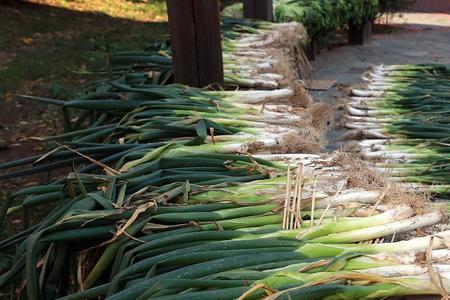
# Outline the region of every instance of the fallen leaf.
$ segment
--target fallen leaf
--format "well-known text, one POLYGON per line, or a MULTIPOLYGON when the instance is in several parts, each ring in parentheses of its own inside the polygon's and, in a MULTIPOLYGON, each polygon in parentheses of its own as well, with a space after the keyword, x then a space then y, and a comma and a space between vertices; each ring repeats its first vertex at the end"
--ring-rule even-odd
POLYGON ((15 219, 10 223, 17 225, 17 224, 21 224, 22 222, 23 221, 19 219, 15 219))
POLYGON ((8 92, 3 96, 5 97, 3 97, 5 101, 10 101, 14 98, 13 97, 12 93, 8 92))
POLYGON ((28 45, 32 45, 33 43, 33 38, 29 37, 25 38, 22 39, 22 40, 24 44, 28 45))

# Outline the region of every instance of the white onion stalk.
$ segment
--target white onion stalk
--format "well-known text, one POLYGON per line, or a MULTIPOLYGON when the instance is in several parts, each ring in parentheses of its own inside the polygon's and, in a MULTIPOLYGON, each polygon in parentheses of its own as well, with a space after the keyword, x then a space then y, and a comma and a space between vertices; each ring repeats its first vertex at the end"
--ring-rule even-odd
POLYGON ((383 72, 391 72, 396 70, 397 69, 396 65, 377 65, 379 66, 375 66, 374 65, 373 70, 375 70, 383 72))
POLYGON ((368 85, 368 89, 372 91, 389 91, 393 89, 392 85, 379 83, 378 84, 374 83, 372 83, 368 85))
POLYGON ((261 88, 268 89, 276 89, 280 87, 280 86, 279 82, 268 80, 259 79, 243 78, 237 76, 233 74, 227 74, 229 75, 225 75, 225 79, 228 83, 232 84, 236 84, 240 86, 249 87, 261 88))
POLYGON ((267 53, 264 51, 257 51, 247 50, 244 50, 240 51, 233 51, 233 55, 239 56, 243 56, 255 58, 259 58, 263 59, 263 58, 267 57, 267 53))
MULTIPOLYGON (((401 265, 371 268, 368 269, 358 270, 356 272, 381 276, 386 277, 395 277, 412 276, 425 275, 429 273, 429 270, 427 266, 416 265, 401 265)), ((444 273, 450 274, 450 265, 433 265, 433 269, 441 274, 444 273)))
MULTIPOLYGON (((397 138, 391 138, 393 139, 389 139, 381 140, 382 139, 370 140, 371 139, 363 140, 359 141, 360 145, 368 146, 373 145, 384 145, 397 144, 401 144, 405 142, 405 141, 405 139, 397 138)), ((427 140, 419 139, 408 139, 406 141, 411 142, 413 142, 419 144, 424 142, 427 140)))
POLYGON ((397 153, 401 152, 407 154, 436 154, 436 153, 432 151, 427 149, 423 149, 419 150, 415 148, 411 147, 404 146, 398 145, 394 143, 384 143, 386 144, 381 144, 375 145, 370 148, 374 151, 378 151, 391 152, 397 153))
POLYGON ((359 122, 346 122, 345 125, 346 128, 353 129, 364 129, 375 130, 373 129, 382 130, 383 128, 384 127, 378 124, 363 123, 359 122))
POLYGON ((348 115, 350 116, 346 116, 346 119, 350 121, 361 122, 372 123, 379 124, 377 123, 385 124, 390 123, 387 121, 391 119, 384 117, 364 117, 354 116, 348 115))
MULTIPOLYGON (((344 218, 353 219, 361 214, 365 213, 366 209, 360 209, 362 206, 362 204, 356 203, 348 203, 348 204, 326 210, 327 209, 319 209, 315 210, 314 215, 314 219, 320 219, 324 215, 324 219, 333 218, 334 223, 334 218, 338 218, 342 219, 344 218)), ((302 217, 306 215, 308 216, 312 215, 310 211, 302 212, 302 217)))
POLYGON ((362 147, 371 147, 377 145, 383 145, 388 144, 392 142, 395 142, 395 140, 383 139, 366 139, 368 140, 363 140, 358 142, 358 144, 362 147))
POLYGON ((358 102, 367 101, 379 101, 382 99, 379 97, 361 97, 353 96, 349 98, 350 100, 358 102))
POLYGON ((266 121, 267 124, 288 125, 295 125, 303 119, 302 117, 298 115, 288 114, 283 113, 266 112, 261 115, 262 116, 243 115, 239 117, 243 120, 247 120, 257 122, 262 122, 266 121))
POLYGON ((346 108, 350 115, 364 117, 372 117, 380 115, 380 113, 375 110, 364 110, 355 108, 349 105, 348 104, 346 108))
POLYGON ((226 70, 225 72, 225 76, 236 76, 240 78, 244 78, 258 80, 265 80, 278 82, 278 83, 284 80, 284 78, 282 75, 271 73, 258 73, 254 72, 254 73, 243 71, 230 71, 226 70))
POLYGON ((383 157, 389 159, 395 159, 410 160, 426 158, 430 155, 429 154, 413 153, 409 153, 390 151, 374 151, 372 152, 368 151, 364 151, 364 155, 368 158, 378 158, 383 157))
POLYGON ((379 97, 383 96, 384 92, 376 91, 362 90, 356 89, 352 89, 352 94, 356 96, 363 97, 379 97))
POLYGON ((390 91, 390 89, 394 89, 397 87, 398 83, 399 82, 395 79, 384 78, 375 78, 377 79, 372 79, 370 82, 371 85, 383 85, 387 86, 390 91))
POLYGON ((408 206, 399 206, 377 215, 361 218, 351 218, 347 220, 338 221, 334 223, 319 225, 300 232, 297 238, 301 240, 307 240, 338 233, 346 232, 385 224, 406 219, 413 216, 414 212, 412 208, 408 206))
POLYGON ((224 69, 229 70, 238 70, 250 72, 255 70, 255 67, 258 71, 265 70, 272 70, 273 68, 273 64, 266 62, 262 63, 259 63, 255 65, 245 64, 237 65, 239 64, 232 63, 228 63, 224 64, 224 69))
POLYGON ((208 91, 209 94, 223 98, 224 101, 229 101, 235 103, 255 104, 264 103, 272 101, 276 101, 288 99, 296 94, 293 89, 287 88, 282 89, 277 89, 269 91, 208 91))
POLYGON ((369 138, 380 139, 387 139, 390 137, 382 132, 382 130, 372 129, 367 130, 365 129, 361 129, 357 131, 361 133, 365 136, 369 138))
POLYGON ((250 40, 252 39, 247 40, 243 39, 238 40, 233 42, 233 47, 237 50, 241 49, 245 51, 246 50, 253 48, 263 48, 272 45, 277 42, 276 37, 272 36, 268 36, 267 38, 266 36, 266 40, 260 39, 262 38, 250 40))
POLYGON ((385 77, 387 74, 380 72, 372 72, 368 74, 370 75, 368 76, 370 76, 374 79, 381 79, 385 78, 385 77))
POLYGON ((251 104, 264 103, 270 101, 285 100, 295 95, 294 90, 287 88, 282 89, 277 89, 268 91, 264 90, 238 91, 208 91, 209 94, 223 98, 223 100, 233 102, 251 104))
POLYGON ((346 232, 333 234, 309 240, 309 242, 320 243, 351 243, 370 240, 409 231, 439 223, 442 219, 442 214, 437 212, 420 215, 407 219, 388 223, 388 224, 370 227, 362 229, 351 230, 346 232))
POLYGON ((270 154, 268 155, 255 155, 255 157, 271 161, 286 161, 284 160, 292 161, 313 160, 321 158, 321 156, 316 154, 270 154))
MULTIPOLYGON (((367 254, 347 259, 345 265, 342 270, 349 271, 353 271, 365 273, 373 273, 372 270, 381 268, 386 277, 392 277, 388 274, 395 274, 395 268, 403 266, 408 266, 400 272, 402 273, 408 272, 408 268, 411 268, 412 265, 420 267, 424 267, 426 256, 425 250, 415 251, 401 251, 388 253, 384 252, 373 254, 367 254)), ((435 266, 443 270, 449 267, 450 261, 450 250, 446 249, 438 249, 433 251, 432 249, 430 262, 435 266)), ((300 263, 268 271, 268 273, 275 274, 279 272, 298 272, 298 270, 310 266, 314 266, 315 263, 300 263)), ((422 274, 423 269, 414 269, 411 270, 418 275, 422 274)), ((402 275, 392 275, 395 276, 404 276, 402 275)))
MULTIPOLYGON (((378 253, 373 255, 369 255, 365 256, 366 262, 368 263, 373 260, 378 261, 391 261, 397 264, 402 265, 407 265, 412 264, 423 263, 423 259, 425 258, 425 251, 406 251, 408 252, 392 253, 378 253)), ((438 249, 432 251, 431 260, 432 264, 450 264, 450 249, 438 249)))
POLYGON ((380 110, 379 106, 377 105, 370 104, 364 103, 351 103, 351 102, 346 105, 356 109, 363 110, 371 110, 375 111, 380 110))
POLYGON ((292 114, 284 113, 270 112, 266 112, 259 115, 246 114, 240 115, 235 119, 218 118, 210 117, 208 119, 224 124, 228 124, 232 125, 233 123, 237 124, 241 123, 250 126, 248 127, 265 128, 268 124, 275 125, 286 126, 291 125, 295 125, 302 121, 303 118, 301 116, 292 114))
MULTIPOLYGON (((271 133, 265 132, 267 133, 262 133, 259 135, 250 134, 246 133, 240 133, 233 135, 220 135, 212 137, 211 136, 207 136, 205 140, 206 142, 211 143, 220 143, 227 142, 225 143, 236 142, 243 142, 260 139, 266 139, 268 136, 272 139, 281 141, 283 140, 286 133, 276 133, 271 133)), ((287 133, 292 133, 296 134, 294 130, 291 130, 291 131, 287 133)))
MULTIPOLYGON (((262 79, 278 81, 279 82, 284 80, 285 79, 283 75, 272 73, 257 73, 257 76, 253 75, 255 78, 262 79)), ((251 75, 252 74, 249 74, 249 78, 251 75)))
POLYGON ((245 65, 249 66, 259 64, 265 64, 267 63, 272 65, 276 65, 280 63, 280 60, 267 57, 267 59, 251 58, 252 57, 238 56, 228 55, 224 53, 224 63, 230 65, 245 65))
POLYGON ((229 53, 223 53, 224 61, 224 63, 229 64, 234 64, 238 65, 245 64, 256 64, 269 63, 273 65, 280 63, 279 59, 272 58, 268 55, 264 58, 253 57, 247 56, 237 55, 229 53))
POLYGON ((266 149, 272 149, 277 146, 279 146, 282 141, 277 136, 273 138, 268 137, 262 138, 256 138, 252 140, 247 140, 244 142, 227 142, 211 144, 206 144, 195 146, 187 146, 170 148, 170 145, 157 148, 144 155, 143 157, 127 163, 121 168, 120 172, 125 172, 130 170, 140 164, 151 161, 160 157, 170 158, 189 153, 192 154, 201 154, 218 153, 227 154, 238 153, 247 154, 250 150, 255 151, 266 149))
POLYGON ((380 196, 380 192, 376 191, 354 190, 346 190, 340 194, 335 197, 334 196, 330 196, 322 200, 316 201, 316 208, 326 208, 331 202, 331 207, 335 207, 349 203, 373 204, 375 204, 380 196))
POLYGON ((372 81, 392 81, 393 83, 397 83, 399 79, 392 77, 392 72, 377 72, 373 71, 368 74, 369 78, 371 78, 372 81))

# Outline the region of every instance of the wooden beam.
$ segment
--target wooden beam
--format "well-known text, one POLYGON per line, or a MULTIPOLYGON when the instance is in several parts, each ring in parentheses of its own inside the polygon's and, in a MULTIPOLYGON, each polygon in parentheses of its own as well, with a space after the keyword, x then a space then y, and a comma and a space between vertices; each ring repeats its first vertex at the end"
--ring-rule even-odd
POLYGON ((273 0, 243 0, 244 8, 244 18, 258 19, 268 21, 273 21, 273 0))
POLYGON ((167 0, 168 13, 169 19, 169 30, 170 34, 174 67, 174 76, 175 82, 197 87, 204 87, 213 84, 223 85, 224 79, 219 12, 219 5, 217 0, 167 0))

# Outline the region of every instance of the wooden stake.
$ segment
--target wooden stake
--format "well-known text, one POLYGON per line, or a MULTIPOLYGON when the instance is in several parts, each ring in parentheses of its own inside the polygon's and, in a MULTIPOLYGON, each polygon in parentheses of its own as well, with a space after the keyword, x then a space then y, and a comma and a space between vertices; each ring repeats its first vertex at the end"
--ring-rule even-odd
POLYGON ((315 211, 316 191, 317 181, 317 177, 318 176, 314 175, 313 187, 312 196, 311 217, 311 225, 309 226, 313 227, 314 225, 314 215, 315 211))
POLYGON ((299 173, 300 168, 298 166, 297 168, 295 180, 294 195, 290 209, 290 213, 289 229, 294 229, 295 222, 294 224, 294 222, 296 218, 295 214, 296 212, 296 205, 298 192, 299 186, 299 182, 300 178, 299 173))
POLYGON ((303 179, 303 164, 300 163, 299 169, 299 177, 300 175, 299 182, 299 188, 297 197, 296 210, 296 218, 297 216, 296 228, 301 228, 302 221, 301 212, 301 206, 303 191, 303 184, 304 186, 303 179))
POLYGON ((291 185, 291 167, 288 163, 287 178, 286 193, 284 206, 283 223, 283 229, 288 229, 287 226, 287 222, 289 214, 290 205, 291 185))

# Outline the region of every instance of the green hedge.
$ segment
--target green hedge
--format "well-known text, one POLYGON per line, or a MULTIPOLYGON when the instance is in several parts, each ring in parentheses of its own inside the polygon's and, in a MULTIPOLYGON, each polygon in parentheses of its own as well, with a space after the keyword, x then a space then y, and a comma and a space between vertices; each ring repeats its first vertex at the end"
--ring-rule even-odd
POLYGON ((287 22, 294 21, 302 23, 307 28, 308 32, 311 37, 318 37, 326 34, 331 31, 339 28, 346 24, 351 20, 356 24, 361 24, 375 17, 378 12, 378 0, 279 0, 275 8, 275 20, 278 22, 287 22))
POLYGON ((308 31, 310 37, 317 37, 339 28, 346 24, 351 20, 356 24, 361 24, 375 17, 378 12, 378 0, 278 0, 275 9, 275 20, 278 22, 285 22, 296 21, 304 24, 308 31))
MULTIPOLYGON (((288 22, 295 21, 304 24, 308 31, 310 37, 320 37, 347 24, 351 19, 356 24, 361 24, 369 20, 374 19, 378 12, 379 4, 379 0, 274 0, 275 9, 274 16, 276 22, 288 22)), ((236 3, 224 8, 221 15, 237 18, 243 18, 242 3, 236 3)))

